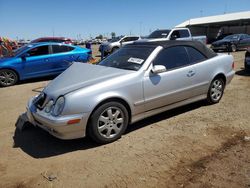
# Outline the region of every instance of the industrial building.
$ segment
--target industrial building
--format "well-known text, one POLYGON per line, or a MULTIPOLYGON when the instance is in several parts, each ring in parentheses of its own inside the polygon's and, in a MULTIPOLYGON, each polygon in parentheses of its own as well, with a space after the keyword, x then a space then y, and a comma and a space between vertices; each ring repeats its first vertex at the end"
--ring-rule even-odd
POLYGON ((176 26, 177 27, 188 27, 191 31, 194 36, 197 35, 206 35, 208 39, 208 43, 213 41, 220 35, 230 34, 243 33, 250 34, 250 11, 246 11, 244 12, 231 13, 227 14, 219 15, 204 17, 196 18, 188 20, 176 26))

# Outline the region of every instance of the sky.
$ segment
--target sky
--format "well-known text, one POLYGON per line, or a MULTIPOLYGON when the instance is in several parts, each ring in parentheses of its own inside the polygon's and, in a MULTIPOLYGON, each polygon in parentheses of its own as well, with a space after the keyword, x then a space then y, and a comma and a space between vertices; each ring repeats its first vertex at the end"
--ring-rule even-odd
POLYGON ((60 36, 69 37, 73 39, 81 39, 93 38, 101 34, 110 37, 111 32, 115 32, 117 36, 120 35, 147 35, 151 32, 157 29, 166 29, 171 28, 189 19, 193 18, 223 14, 244 11, 250 11, 250 0, 170 0, 172 1, 164 0, 66 0, 0 0, 0 36, 5 36, 14 39, 33 39, 46 36, 60 36))

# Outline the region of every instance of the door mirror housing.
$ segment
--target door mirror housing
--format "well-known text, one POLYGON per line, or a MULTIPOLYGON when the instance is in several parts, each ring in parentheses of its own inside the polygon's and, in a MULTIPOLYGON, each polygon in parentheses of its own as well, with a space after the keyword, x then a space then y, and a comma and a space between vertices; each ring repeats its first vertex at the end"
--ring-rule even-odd
POLYGON ((25 53, 21 55, 22 60, 23 59, 27 59, 25 58, 30 57, 30 54, 29 53, 25 53))
POLYGON ((151 69, 152 73, 157 74, 164 72, 166 72, 166 67, 162 65, 155 65, 154 67, 153 65, 152 71, 151 69))

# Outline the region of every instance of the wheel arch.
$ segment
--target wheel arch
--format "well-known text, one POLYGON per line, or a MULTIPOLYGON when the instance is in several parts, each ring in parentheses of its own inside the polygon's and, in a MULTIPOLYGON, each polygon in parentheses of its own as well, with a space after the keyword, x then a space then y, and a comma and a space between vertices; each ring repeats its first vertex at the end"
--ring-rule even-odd
POLYGON ((86 134, 88 134, 88 128, 90 124, 90 120, 92 115, 95 111, 98 108, 102 105, 109 102, 118 102, 122 104, 127 109, 129 118, 128 121, 130 124, 132 115, 131 110, 131 108, 128 102, 120 97, 110 97, 112 98, 107 98, 99 102, 92 111, 89 116, 87 123, 86 130, 86 134))
POLYGON ((226 80, 227 82, 225 74, 221 73, 217 73, 219 74, 216 74, 213 78, 211 82, 216 78, 222 78, 224 82, 225 86, 226 84, 226 80))
POLYGON ((17 77, 18 80, 16 81, 22 80, 21 79, 19 72, 15 69, 10 67, 2 67, 1 69, 0 67, 0 71, 3 70, 10 70, 16 73, 17 77))

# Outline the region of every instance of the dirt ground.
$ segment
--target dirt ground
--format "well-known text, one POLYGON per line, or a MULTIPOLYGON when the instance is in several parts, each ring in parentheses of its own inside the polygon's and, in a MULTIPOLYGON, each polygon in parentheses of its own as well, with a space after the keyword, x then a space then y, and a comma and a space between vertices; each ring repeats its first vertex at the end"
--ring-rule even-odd
MULTIPOLYGON (((36 95, 38 91, 47 84, 50 78, 28 81, 12 87, 0 88, 0 187, 89 187, 165 187, 250 187, 250 75, 243 70, 244 52, 234 52, 236 74, 230 85, 226 88, 223 98, 219 104, 207 106, 204 102, 199 102, 157 115, 129 126, 127 132, 119 141, 106 145, 98 146, 86 138, 67 141, 60 140, 53 137, 39 128, 30 127, 22 132, 15 129, 15 124, 19 115, 24 112, 27 101, 32 96, 36 95)), ((96 47, 93 53, 96 54, 96 47)))

